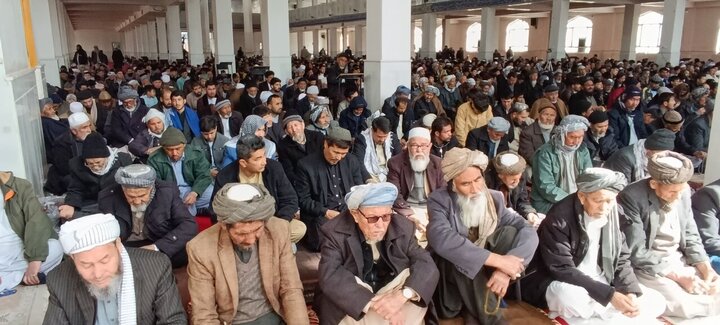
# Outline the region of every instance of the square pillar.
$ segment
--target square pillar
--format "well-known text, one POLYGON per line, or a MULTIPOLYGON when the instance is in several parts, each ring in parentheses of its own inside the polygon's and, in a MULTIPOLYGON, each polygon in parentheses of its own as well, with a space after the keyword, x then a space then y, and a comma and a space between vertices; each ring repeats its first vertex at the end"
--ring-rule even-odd
POLYGON ((52 85, 63 87, 60 83, 59 70, 62 60, 58 61, 58 57, 62 58, 59 40, 59 34, 57 30, 57 24, 53 25, 53 16, 57 23, 57 15, 53 13, 55 1, 31 1, 30 6, 32 22, 32 28, 35 44, 38 63, 44 66, 46 81, 52 85))
POLYGON ((157 33, 157 37, 159 57, 160 60, 168 60, 168 37, 166 23, 166 17, 157 17, 156 20, 157 33))
POLYGON ((548 48, 552 51, 549 55, 550 60, 553 58, 557 60, 565 58, 565 45, 568 19, 569 9, 569 0, 553 0, 552 5, 552 9, 550 25, 549 44, 548 48))
POLYGON ((189 52, 189 60, 192 65, 201 65, 204 63, 205 59, 203 52, 203 43, 201 13, 200 15, 201 7, 201 0, 185 0, 185 5, 187 17, 188 42, 189 52))
POLYGON ((327 51, 326 51, 329 56, 334 56, 338 54, 338 29, 336 28, 328 28, 326 33, 327 45, 327 51))
POLYGON ((410 39, 411 5, 411 0, 367 0, 367 16, 366 20, 367 30, 367 58, 365 62, 365 96, 370 109, 374 111, 381 109, 384 99, 392 95, 398 85, 410 86, 411 67, 410 62, 410 41, 397 41, 410 39), (390 29, 393 33, 387 33, 390 29))
MULTIPOLYGON (((705 164, 704 184, 708 185, 716 180, 720 179, 720 169, 710 168, 712 166, 720 166, 720 118, 714 117, 711 122, 710 141, 708 148, 708 155, 705 164)), ((716 112, 720 112, 720 95, 716 95, 714 102, 714 114, 719 114, 716 112)))
MULTIPOLYGON (((436 41, 436 33, 435 33, 437 26, 437 15, 433 13, 427 13, 422 15, 422 44, 419 52, 421 57, 434 58, 436 57, 435 45, 436 41)), ((415 39, 411 38, 411 42, 415 39)), ((414 27, 411 28, 414 30, 414 27)))
POLYGON ((685 10, 686 4, 686 0, 664 0, 662 31, 661 35, 660 48, 656 61, 660 66, 664 66, 668 62, 674 65, 678 64, 680 57, 680 49, 682 38, 685 10))
POLYGON ((312 33, 313 33, 313 47, 312 52, 314 57, 318 57, 320 49, 320 31, 319 29, 315 29, 312 33))
POLYGON ((155 20, 151 20, 146 24, 148 32, 148 36, 147 39, 149 48, 148 49, 148 55, 151 60, 158 60, 158 49, 157 34, 157 30, 155 20))
POLYGON ((215 64, 222 62, 230 62, 232 65, 228 71, 233 74, 236 70, 235 63, 235 50, 233 36, 233 27, 231 1, 229 0, 217 0, 213 2, 214 6, 214 22, 213 29, 215 43, 216 57, 215 64))
POLYGON ((243 27, 244 43, 243 49, 246 56, 250 56, 255 55, 256 50, 255 47, 254 34, 254 30, 252 18, 252 0, 243 0, 243 27))
POLYGON ((364 26, 360 25, 356 25, 355 28, 355 34, 354 45, 353 54, 356 56, 360 57, 365 53, 363 45, 363 40, 365 36, 364 26))
POLYGON ((493 7, 482 7, 481 28, 481 37, 478 43, 477 56, 479 59, 492 60, 495 49, 498 49, 498 20, 496 14, 496 9, 493 7))
POLYGON ((205 58, 209 57, 212 53, 210 43, 210 25, 209 4, 209 0, 200 0, 200 11, 202 31, 203 47, 203 53, 205 58))
POLYGON ((298 58, 300 57, 302 52, 302 48, 305 46, 304 31, 305 30, 300 30, 298 31, 297 32, 297 50, 296 54, 298 58))
POLYGON ((629 4, 625 6, 623 22, 623 28, 620 51, 620 60, 635 60, 636 56, 637 35, 638 27, 637 29, 640 12, 640 4, 629 4))
POLYGON ((275 76, 284 82, 292 76, 291 71, 289 20, 288 0, 261 0, 261 22, 263 43, 263 60, 264 64, 269 66, 275 72, 275 76))
POLYGON ((180 16, 180 5, 171 5, 167 7, 166 13, 167 33, 168 59, 171 61, 175 61, 183 58, 183 55, 181 39, 180 16))

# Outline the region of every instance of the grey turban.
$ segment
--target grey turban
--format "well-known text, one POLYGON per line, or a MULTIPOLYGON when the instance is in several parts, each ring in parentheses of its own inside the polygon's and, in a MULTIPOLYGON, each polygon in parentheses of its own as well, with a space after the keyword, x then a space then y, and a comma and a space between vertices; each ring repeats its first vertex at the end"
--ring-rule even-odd
POLYGON ((524 172, 526 168, 526 163, 525 159, 521 156, 517 154, 510 151, 506 151, 498 154, 493 160, 493 164, 498 174, 503 175, 516 175, 520 174, 524 172))
POLYGON ((587 168, 584 172, 577 176, 576 182, 577 184, 578 192, 586 193, 590 193, 602 190, 609 190, 618 193, 628 184, 624 174, 604 168, 593 167, 591 168, 587 168))
POLYGON ((554 131, 557 134, 564 134, 580 130, 586 131, 590 125, 589 121, 585 117, 577 115, 566 115, 561 121, 554 131))
POLYGON ((217 193, 212 203, 213 210, 216 214, 219 221, 226 224, 232 224, 240 222, 259 221, 265 221, 275 214, 275 200, 264 186, 260 184, 248 184, 230 183, 223 186, 217 193))
POLYGON ((356 209, 360 207, 371 207, 386 206, 391 207, 397 198, 398 190, 396 186, 388 182, 384 182, 380 183, 373 183, 355 186, 351 190, 345 197, 345 199, 348 209, 356 209))
POLYGON ((138 95, 137 91, 130 87, 126 86, 122 86, 118 92, 117 96, 120 101, 124 101, 128 99, 133 99, 138 97, 138 95))
POLYGON ((139 164, 133 164, 128 166, 119 168, 115 175, 115 182, 124 187, 150 187, 155 183, 156 177, 156 173, 154 169, 147 165, 139 164))
POLYGON ((250 115, 243 121, 240 132, 241 136, 251 135, 255 135, 255 132, 263 126, 268 122, 261 117, 257 115, 250 115))
POLYGON ((483 153, 484 152, 472 150, 465 148, 454 148, 448 151, 447 151, 441 163, 441 169, 443 173, 444 180, 449 182, 470 167, 473 166, 480 168, 483 173, 486 169, 490 159, 483 153))
POLYGON ((663 184, 678 184, 685 183, 690 180, 694 173, 693 166, 690 160, 681 154, 671 151, 664 151, 654 154, 648 161, 647 170, 653 180, 663 184))

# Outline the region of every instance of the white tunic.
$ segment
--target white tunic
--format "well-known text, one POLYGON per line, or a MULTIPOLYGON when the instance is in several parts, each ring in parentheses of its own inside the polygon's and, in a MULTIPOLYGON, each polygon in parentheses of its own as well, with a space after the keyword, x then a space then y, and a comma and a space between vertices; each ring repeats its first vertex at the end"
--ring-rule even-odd
POLYGON ((23 255, 24 245, 22 240, 11 227, 5 209, 5 202, 0 197, 0 278, 3 282, 0 282, 0 291, 6 289, 13 288, 19 284, 22 280, 23 276, 28 264, 23 255))

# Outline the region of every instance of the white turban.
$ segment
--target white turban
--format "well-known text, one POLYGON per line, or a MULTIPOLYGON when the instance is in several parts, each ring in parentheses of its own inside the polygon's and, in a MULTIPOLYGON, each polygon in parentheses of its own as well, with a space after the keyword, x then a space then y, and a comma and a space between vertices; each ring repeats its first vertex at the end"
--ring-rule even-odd
POLYGON ((60 242, 65 253, 70 255, 90 250, 96 247, 113 242, 120 236, 120 228, 118 223, 114 216, 110 214, 95 214, 75 219, 67 222, 62 225, 58 234, 60 242))
POLYGON ((84 112, 85 110, 82 104, 82 103, 75 101, 76 102, 72 102, 69 106, 69 109, 71 113, 75 113, 84 112))
POLYGON ((415 127, 410 130, 408 135, 408 139, 411 139, 415 137, 423 138, 429 140, 431 140, 430 132, 428 129, 420 127, 415 127))
POLYGON ((142 120, 143 123, 147 124, 151 119, 156 118, 160 119, 160 121, 165 122, 165 116, 163 113, 156 109, 150 109, 147 114, 146 114, 142 120))
POLYGON ((90 121, 90 120, 87 114, 83 112, 77 112, 79 113, 74 113, 69 116, 68 119, 69 127, 72 128, 76 128, 81 125, 85 123, 90 121))
POLYGON ((273 95, 273 93, 269 91, 263 91, 260 95, 260 100, 262 104, 266 104, 269 97, 273 95))

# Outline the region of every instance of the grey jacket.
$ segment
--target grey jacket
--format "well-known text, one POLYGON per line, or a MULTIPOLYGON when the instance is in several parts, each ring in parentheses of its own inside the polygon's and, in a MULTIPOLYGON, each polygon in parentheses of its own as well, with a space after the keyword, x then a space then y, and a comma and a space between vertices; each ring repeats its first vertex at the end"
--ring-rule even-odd
MULTIPOLYGON (((427 236, 429 245, 433 252, 455 265, 456 269, 470 279, 474 279, 485 263, 491 252, 482 247, 476 245, 468 239, 468 229, 463 223, 459 215, 459 208, 456 202, 457 194, 446 188, 434 190, 428 199, 428 205, 429 223, 427 227, 427 236)), ((514 248, 509 251, 507 255, 513 255, 524 259, 525 265, 529 264, 538 245, 538 235, 531 225, 517 213, 505 208, 504 201, 502 193, 494 190, 489 190, 498 216, 497 228, 508 226, 515 227, 518 231, 514 248)))
POLYGON ((708 254, 718 256, 720 253, 720 179, 704 187, 695 193, 692 197, 692 208, 695 221, 705 249, 708 254))
POLYGON ((638 176, 639 168, 638 163, 634 153, 635 144, 618 150, 605 161, 602 167, 618 172, 623 173, 629 183, 639 180, 639 174, 638 176))
MULTIPOLYGON (((625 235, 627 244, 631 254, 630 258, 634 268, 652 275, 666 275, 662 273, 668 266, 659 255, 652 251, 651 247, 656 237, 660 222, 660 200, 650 187, 648 178, 629 185, 618 195, 621 229, 625 235)), ((699 235, 697 225, 692 217, 690 190, 686 189, 681 195, 678 208, 680 217, 681 238, 679 244, 679 249, 686 259, 686 263, 691 265, 708 260, 699 235)))
POLYGON ((212 164, 210 153, 210 148, 208 144, 203 137, 196 137, 191 141, 190 145, 201 151, 204 155, 207 160, 211 165, 211 167, 217 168, 219 171, 223 162, 225 151, 225 145, 230 139, 223 135, 217 132, 215 141, 212 144, 212 152, 214 159, 215 164, 212 164))

